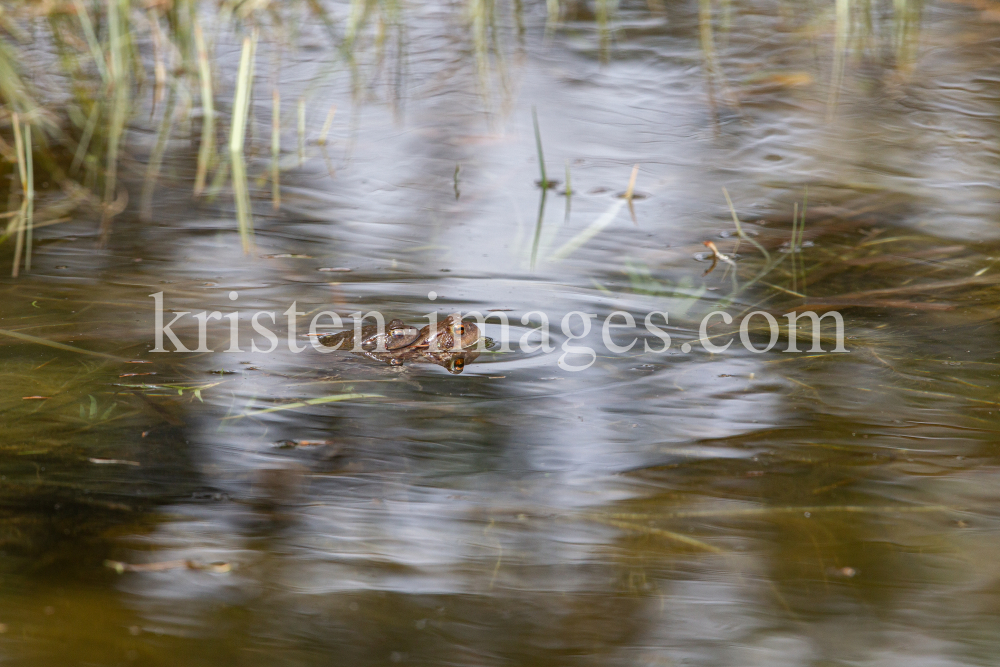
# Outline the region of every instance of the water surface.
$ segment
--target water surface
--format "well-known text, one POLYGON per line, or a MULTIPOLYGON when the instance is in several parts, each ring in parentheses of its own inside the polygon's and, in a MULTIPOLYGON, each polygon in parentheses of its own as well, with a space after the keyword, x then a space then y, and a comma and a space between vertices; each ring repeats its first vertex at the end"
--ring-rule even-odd
MULTIPOLYGON (((992 664, 997 651, 996 424, 997 105, 1000 95, 992 69, 1000 26, 961 3, 895 4, 839 29, 831 8, 740 1, 714 9, 711 50, 702 40, 697 4, 627 3, 602 27, 592 8, 568 6, 553 24, 543 4, 497 5, 496 38, 483 47, 462 6, 403 7, 404 25, 381 59, 361 51, 358 79, 334 57, 320 25, 302 25, 297 47, 282 52, 262 35, 254 106, 257 142, 248 159, 255 215, 255 249, 243 255, 228 188, 212 203, 190 197, 192 158, 180 143, 169 154, 151 222, 140 222, 134 202, 117 220, 109 248, 97 250, 97 221, 86 213, 41 232, 31 273, 1 283, 0 328, 105 355, 86 354, 4 335, 0 355, 3 389, 0 651, 10 664, 368 664, 933 665, 992 664), (550 314, 669 311, 673 345, 667 353, 607 354, 583 373, 561 371, 555 355, 486 353, 458 376, 432 366, 387 367, 351 355, 227 353, 228 323, 211 325, 212 353, 153 354, 153 292, 174 311, 240 311, 248 351, 250 314, 298 305, 300 335, 316 311, 377 311, 416 322, 426 313, 501 309, 515 322, 532 310, 550 314), (698 321, 713 309, 775 311, 842 296, 849 354, 763 352, 706 353, 698 342, 698 321), (271 210, 266 142, 274 80, 286 100, 308 99, 308 160, 297 166, 293 103, 289 101, 281 209, 271 210), (737 242, 723 186, 750 234, 783 263, 754 284, 762 254, 743 240, 734 294, 731 270, 694 259, 708 239, 730 254, 737 242), (531 109, 536 109, 550 179, 571 177, 572 197, 540 190, 531 109), (808 202, 802 251, 788 253, 793 207, 808 202), (378 396, 254 414, 263 409, 344 393, 378 396), (638 164, 634 217, 617 203, 638 164), (582 244, 577 235, 614 206, 613 222, 582 244), (324 148, 315 143, 330 104, 340 109, 324 148)), ((218 67, 231 85, 240 42, 221 33, 218 67)))

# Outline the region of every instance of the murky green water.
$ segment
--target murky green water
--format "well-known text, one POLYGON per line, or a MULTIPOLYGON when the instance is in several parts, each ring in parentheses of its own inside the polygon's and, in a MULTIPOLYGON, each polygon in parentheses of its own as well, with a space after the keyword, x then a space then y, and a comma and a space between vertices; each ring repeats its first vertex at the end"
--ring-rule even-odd
MULTIPOLYGON (((714 7, 714 55, 702 48, 696 3, 619 6, 606 32, 582 3, 547 29, 545 5, 499 6, 495 35, 478 44, 461 6, 404 6, 404 26, 381 62, 362 62, 365 90, 332 57, 320 25, 301 25, 297 49, 281 53, 260 38, 250 167, 257 245, 244 257, 227 189, 213 204, 190 198, 193 164, 185 137, 169 150, 150 223, 139 222, 136 201, 116 219, 109 248, 97 250, 98 221, 85 213, 38 232, 32 271, 0 283, 0 625, 0 658, 15 665, 222 664, 989 665, 1000 650, 997 540, 997 329, 999 36, 989 8, 945 2, 872 8, 870 25, 856 8, 839 57, 834 7, 744 2, 714 7), (532 310, 550 314, 669 311, 673 345, 667 353, 602 354, 586 372, 565 372, 554 355, 486 353, 457 376, 425 364, 394 368, 344 354, 221 352, 229 344, 228 321, 209 325, 213 353, 153 354, 153 292, 173 311, 239 311, 247 351, 250 313, 299 307, 299 340, 316 311, 375 311, 419 322, 425 313, 501 309, 515 322, 532 310), (787 312, 802 303, 838 308, 846 320, 848 354, 823 354, 751 353, 736 344, 712 356, 699 345, 698 322, 711 310, 787 312), (283 173, 281 210, 271 211, 266 139, 275 80, 286 101, 308 96, 306 162, 283 173), (564 180, 569 165, 573 197, 551 190, 541 202, 531 108, 537 109, 549 178, 564 180), (723 186, 755 241, 782 263, 753 283, 766 262, 746 240, 738 250, 723 186), (739 258, 735 293, 731 267, 695 260, 706 239, 739 258), (792 211, 809 198, 801 252, 788 253, 792 211), (618 198, 638 164, 634 220, 618 198), (349 392, 373 397, 258 412, 349 392), (331 103, 340 107, 326 146, 315 145, 331 103), (611 209, 614 219, 587 239, 577 236, 611 209)), ((220 72, 231 85, 240 45, 222 38, 220 72)), ((294 101, 286 103, 288 161, 296 162, 294 101)), ((122 172, 142 173, 146 151, 136 147, 122 172)), ((191 348, 198 329, 176 329, 191 348)), ((601 348, 599 327, 585 342, 601 348)))

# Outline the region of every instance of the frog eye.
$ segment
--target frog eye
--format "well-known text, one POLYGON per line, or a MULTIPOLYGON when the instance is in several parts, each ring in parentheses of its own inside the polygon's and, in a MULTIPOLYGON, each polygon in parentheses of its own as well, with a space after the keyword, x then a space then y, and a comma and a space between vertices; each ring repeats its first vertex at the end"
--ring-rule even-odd
POLYGON ((456 332, 460 335, 464 335, 465 333, 465 329, 464 325, 460 324, 455 329, 456 332))

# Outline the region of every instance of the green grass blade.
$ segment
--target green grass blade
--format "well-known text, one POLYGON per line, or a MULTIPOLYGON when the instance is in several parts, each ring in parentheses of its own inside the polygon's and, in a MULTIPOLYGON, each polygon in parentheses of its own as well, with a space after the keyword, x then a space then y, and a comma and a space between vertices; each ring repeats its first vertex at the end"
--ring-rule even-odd
POLYGON ((260 410, 246 412, 242 414, 222 418, 225 419, 235 419, 254 416, 287 410, 303 408, 304 407, 348 400, 367 398, 384 398, 384 396, 379 394, 355 393, 349 393, 347 394, 338 394, 311 399, 260 410))

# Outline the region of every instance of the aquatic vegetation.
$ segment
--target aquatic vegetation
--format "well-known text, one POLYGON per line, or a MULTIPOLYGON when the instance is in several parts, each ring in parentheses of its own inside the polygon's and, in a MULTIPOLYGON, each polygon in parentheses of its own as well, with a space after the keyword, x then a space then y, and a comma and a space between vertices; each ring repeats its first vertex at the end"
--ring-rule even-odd
MULTIPOLYGON (((197 0, 186 0, 145 8, 128 0, 100 3, 73 0, 38 8, 26 3, 12 6, 4 13, 4 27, 10 38, 0 38, 0 96, 9 112, 1 150, 18 175, 20 187, 7 198, 7 227, 0 240, 14 243, 13 275, 30 268, 36 229, 64 221, 71 212, 82 207, 99 213, 101 242, 108 243, 115 218, 127 205, 130 189, 138 185, 141 218, 151 219, 165 165, 172 172, 184 167, 173 162, 188 159, 170 147, 187 138, 197 145, 193 194, 213 200, 230 184, 242 246, 249 253, 253 233, 252 184, 258 167, 244 147, 247 135, 255 136, 257 122, 252 113, 256 33, 277 49, 297 38, 296 21, 318 19, 335 45, 338 61, 352 72, 358 102, 379 77, 391 82, 391 100, 401 100, 400 77, 407 55, 407 8, 394 0, 354 0, 341 22, 315 0, 280 4, 225 2, 211 9, 197 0), (153 137, 140 186, 120 170, 123 155, 134 151, 138 136, 133 124, 147 111, 153 137), (45 83, 33 81, 19 61, 19 50, 44 37, 58 75, 45 83), (229 40, 245 43, 233 86, 233 104, 220 106, 216 97, 228 98, 217 54, 218 45, 229 40), (218 137, 229 126, 227 149, 220 153, 218 137), (68 104, 58 104, 54 90, 69 96, 68 104), (201 23, 212 25, 214 34, 207 37, 201 23), (38 193, 35 180, 47 185, 38 193)), ((885 30, 871 5, 839 0, 830 19, 834 41, 829 106, 835 108, 849 55, 873 52, 875 41, 889 35, 900 69, 912 62, 921 9, 919 2, 895 2, 885 30)), ((507 26, 494 0, 469 0, 465 12, 483 106, 488 118, 506 111, 512 90, 504 37, 507 26), (504 101, 501 112, 494 109, 491 91, 498 88, 504 101)), ((714 105, 716 87, 721 88, 726 105, 739 107, 725 66, 728 32, 739 26, 741 18, 728 1, 716 12, 713 0, 699 0, 699 30, 710 103, 714 105)), ((563 22, 587 17, 594 21, 602 60, 610 58, 617 2, 598 0, 592 10, 569 0, 547 1, 548 31, 567 29, 563 22)), ((261 171, 270 183, 272 209, 281 209, 282 119, 279 91, 272 89, 270 164, 261 171)), ((313 93, 310 88, 295 101, 298 165, 307 160, 307 117, 313 93)), ((336 106, 331 106, 315 141, 332 175, 335 171, 327 150, 336 106)), ((513 2, 509 9, 517 31, 523 30, 523 3, 513 2)), ((532 264, 536 262, 545 195, 543 189, 532 264)), ((549 184, 537 138, 543 186, 549 184)), ((823 14, 801 30, 819 30, 823 14)), ((649 3, 650 15, 664 12, 661 3, 649 3)))
POLYGON ((729 0, 699 0, 698 20, 700 43, 708 97, 714 114, 718 117, 717 88, 720 92, 721 103, 742 116, 741 101, 752 95, 809 85, 815 80, 824 80, 827 87, 827 120, 833 120, 847 80, 848 66, 851 60, 882 60, 886 70, 907 76, 915 62, 923 9, 923 2, 910 0, 896 0, 889 11, 884 11, 876 4, 859 0, 834 0, 831 11, 803 12, 795 28, 818 49, 821 39, 828 40, 831 55, 829 72, 782 72, 738 74, 738 68, 727 66, 727 56, 731 48, 729 34, 739 29, 743 17, 733 11, 734 3, 729 0), (882 56, 887 52, 893 54, 889 60, 882 56), (716 11, 715 4, 722 4, 721 12, 716 11))
MULTIPOLYGON (((126 208, 130 190, 137 187, 141 218, 151 220, 164 170, 186 169, 187 155, 171 148, 185 138, 198 145, 192 189, 194 196, 213 200, 231 184, 242 245, 248 253, 252 246, 253 218, 250 188, 257 167, 245 148, 247 135, 255 136, 257 122, 251 111, 255 73, 257 35, 262 32, 274 58, 296 38, 295 23, 319 18, 336 47, 339 63, 352 71, 358 103, 386 64, 387 30, 395 30, 396 69, 405 67, 405 15, 396 0, 354 1, 342 28, 316 0, 287 3, 224 2, 217 6, 195 0, 145 6, 126 0, 93 3, 69 0, 40 7, 26 2, 5 7, 2 27, 9 37, 0 35, 0 98, 7 113, 0 121, 0 149, 6 162, 0 168, 13 166, 20 186, 7 197, 6 225, 0 241, 14 241, 13 275, 30 268, 35 229, 65 221, 76 210, 98 213, 101 243, 110 241, 114 219, 126 208), (217 48, 229 40, 245 43, 232 91, 232 105, 220 105, 217 97, 228 98, 217 48), (121 169, 122 159, 135 151, 142 138, 142 114, 148 114, 154 140, 138 183, 121 169), (34 80, 21 61, 20 52, 30 50, 34 59, 40 54, 52 64, 51 80, 34 80), (229 140, 221 154, 219 136, 228 124, 229 140), (358 59, 367 54, 372 58, 367 67, 358 59), (46 184, 36 196, 35 180, 46 184), (201 24, 212 25, 210 37, 201 24)), ((504 90, 509 90, 493 3, 469 3, 481 76, 489 76, 491 53, 504 90)), ((314 92, 308 90, 295 102, 298 166, 307 160, 307 145, 315 143, 333 173, 327 148, 337 105, 332 105, 314 142, 307 136, 307 107, 314 92)), ((275 88, 271 125, 271 162, 264 171, 271 182, 272 207, 280 209, 281 133, 283 129, 279 93, 275 88)), ((489 107, 489 81, 483 85, 484 104, 489 107)), ((324 66, 329 71, 339 66, 336 60, 324 66)))

